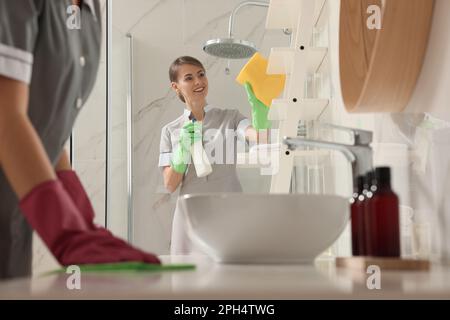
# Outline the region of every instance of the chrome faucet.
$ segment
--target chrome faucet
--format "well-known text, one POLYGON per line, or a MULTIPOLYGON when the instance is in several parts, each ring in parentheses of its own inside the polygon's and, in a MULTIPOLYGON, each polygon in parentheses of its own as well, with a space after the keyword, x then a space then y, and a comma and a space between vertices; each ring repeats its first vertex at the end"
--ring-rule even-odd
POLYGON ((286 144, 289 150, 294 150, 300 147, 307 147, 307 146, 320 148, 337 150, 341 152, 352 165, 353 187, 356 187, 357 175, 366 175, 366 172, 373 169, 373 152, 370 144, 372 141, 372 132, 364 130, 351 128, 329 124, 322 124, 319 126, 349 132, 353 137, 353 144, 349 144, 337 143, 329 141, 324 141, 309 139, 301 137, 283 137, 283 143, 286 144))

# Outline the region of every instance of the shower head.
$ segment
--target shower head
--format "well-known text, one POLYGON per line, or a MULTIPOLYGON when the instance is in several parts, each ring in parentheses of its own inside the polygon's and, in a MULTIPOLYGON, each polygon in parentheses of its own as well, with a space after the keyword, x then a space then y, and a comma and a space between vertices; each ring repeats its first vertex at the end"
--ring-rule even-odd
POLYGON ((245 40, 239 40, 231 38, 220 38, 218 39, 213 39, 208 41, 204 44, 203 49, 206 53, 220 58, 233 59, 242 59, 251 57, 257 50, 253 43, 245 40))
POLYGON ((229 18, 228 38, 224 38, 214 39, 208 41, 203 45, 203 49, 206 53, 220 58, 233 59, 239 59, 250 58, 257 51, 256 47, 252 42, 244 40, 238 40, 233 37, 234 18, 237 13, 242 7, 249 6, 269 7, 269 2, 253 1, 244 1, 234 8, 229 18))

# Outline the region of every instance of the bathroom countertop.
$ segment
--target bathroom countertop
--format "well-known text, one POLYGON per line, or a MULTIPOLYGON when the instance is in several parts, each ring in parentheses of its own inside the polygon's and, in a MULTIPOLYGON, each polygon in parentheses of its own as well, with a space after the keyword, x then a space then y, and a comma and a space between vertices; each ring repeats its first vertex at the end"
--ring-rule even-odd
POLYGON ((161 256, 163 263, 193 263, 197 266, 195 270, 155 273, 137 273, 81 274, 81 290, 68 290, 66 284, 70 274, 63 274, 17 279, 0 282, 0 299, 355 299, 436 299, 441 298, 450 299, 450 268, 434 264, 429 271, 381 271, 380 283, 381 289, 368 289, 367 281, 371 274, 365 272, 336 268, 333 261, 316 261, 315 265, 224 265, 215 263, 206 257, 180 256, 161 256))

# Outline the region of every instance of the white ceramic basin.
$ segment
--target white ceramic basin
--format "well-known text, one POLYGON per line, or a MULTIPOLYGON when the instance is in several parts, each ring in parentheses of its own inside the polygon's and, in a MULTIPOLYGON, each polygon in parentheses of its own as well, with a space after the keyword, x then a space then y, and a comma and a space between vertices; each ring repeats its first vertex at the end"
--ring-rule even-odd
POLYGON ((215 193, 211 194, 188 194, 180 197, 181 207, 188 223, 188 233, 191 238, 202 250, 216 261, 226 263, 312 263, 317 256, 332 245, 344 229, 349 218, 349 203, 347 198, 329 195, 271 194, 215 193))

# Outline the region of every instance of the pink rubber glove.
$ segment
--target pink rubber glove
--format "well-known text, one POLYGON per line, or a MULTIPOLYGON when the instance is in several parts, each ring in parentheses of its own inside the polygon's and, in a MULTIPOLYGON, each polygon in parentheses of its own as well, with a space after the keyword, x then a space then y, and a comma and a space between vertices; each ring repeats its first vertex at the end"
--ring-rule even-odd
POLYGON ((104 263, 127 261, 138 261, 159 264, 159 260, 156 256, 144 252, 115 237, 106 229, 93 226, 93 223, 86 222, 83 216, 59 180, 51 180, 39 184, 20 201, 19 206, 30 224, 37 232, 52 253, 61 265, 81 264, 104 263))

